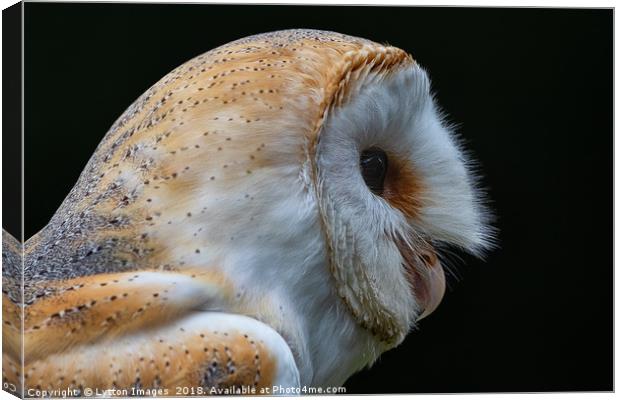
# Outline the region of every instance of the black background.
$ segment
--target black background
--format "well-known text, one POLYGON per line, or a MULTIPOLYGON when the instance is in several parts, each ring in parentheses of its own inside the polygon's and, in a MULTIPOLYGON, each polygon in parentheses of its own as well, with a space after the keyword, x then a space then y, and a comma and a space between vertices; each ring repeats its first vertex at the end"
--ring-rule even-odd
POLYGON ((20 173, 22 166, 21 149, 22 131, 22 95, 21 91, 22 79, 22 44, 20 38, 22 30, 21 17, 21 4, 16 4, 2 11, 2 96, 3 100, 2 105, 2 163, 3 167, 2 174, 3 227, 8 229, 17 239, 22 240, 21 223, 22 210, 21 193, 21 185, 22 177, 20 173))
MULTIPOLYGON (((264 6, 61 4, 25 3, 25 238, 29 237, 45 225, 76 180, 96 146, 114 120, 149 86, 180 63, 216 46, 250 34, 288 28, 328 29, 389 43, 409 51, 429 71, 439 104, 446 110, 479 163, 496 215, 500 247, 483 262, 464 255, 442 305, 398 348, 383 355, 373 368, 360 372, 347 382, 348 393, 612 390, 612 277, 613 51, 612 47, 613 11, 607 10, 264 6)), ((13 233, 18 227, 5 225, 13 233)))

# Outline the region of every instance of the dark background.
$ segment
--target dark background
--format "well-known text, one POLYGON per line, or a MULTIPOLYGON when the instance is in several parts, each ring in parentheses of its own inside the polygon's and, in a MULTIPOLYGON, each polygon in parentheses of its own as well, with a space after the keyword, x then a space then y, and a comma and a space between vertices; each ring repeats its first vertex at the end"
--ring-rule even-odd
MULTIPOLYGON (((347 382, 348 393, 612 390, 612 273, 612 196, 613 133, 612 44, 613 14, 611 10, 266 6, 62 4, 25 3, 25 238, 29 237, 45 225, 74 183, 96 146, 114 120, 150 85, 181 63, 216 46, 250 34, 288 28, 328 29, 389 43, 409 51, 429 71, 440 105, 446 110, 480 165, 497 217, 500 247, 483 262, 464 255, 442 306, 396 349, 383 355, 373 368, 360 372, 347 382)), ((19 227, 5 224, 9 231, 17 232, 19 227)))

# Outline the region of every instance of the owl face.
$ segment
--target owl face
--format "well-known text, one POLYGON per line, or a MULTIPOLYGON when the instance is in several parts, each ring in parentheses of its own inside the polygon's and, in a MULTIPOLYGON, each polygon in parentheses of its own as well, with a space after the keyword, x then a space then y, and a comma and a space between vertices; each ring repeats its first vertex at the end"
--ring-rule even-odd
POLYGON ((68 279, 77 275, 151 269, 208 273, 224 287, 226 296, 203 307, 250 316, 276 329, 292 349, 303 384, 342 384, 353 372, 374 361, 380 353, 399 344, 418 319, 436 308, 444 292, 444 278, 437 251, 438 245, 450 244, 477 254, 488 246, 490 235, 486 214, 466 158, 432 102, 427 74, 402 50, 361 39, 329 32, 291 30, 255 36, 233 42, 190 60, 163 78, 135 102, 112 126, 75 186, 47 228, 26 244, 45 257, 51 279, 68 279))
POLYGON ((380 340, 392 345, 401 341, 414 322, 434 310, 443 296, 445 285, 444 274, 435 249, 438 244, 452 244, 476 253, 488 245, 489 234, 485 225, 485 211, 481 205, 465 160, 449 130, 442 122, 429 91, 429 83, 426 73, 414 63, 405 62, 386 73, 370 73, 355 83, 346 105, 332 111, 322 129, 316 150, 317 192, 330 255, 330 263, 339 295, 361 325, 368 329, 380 340))

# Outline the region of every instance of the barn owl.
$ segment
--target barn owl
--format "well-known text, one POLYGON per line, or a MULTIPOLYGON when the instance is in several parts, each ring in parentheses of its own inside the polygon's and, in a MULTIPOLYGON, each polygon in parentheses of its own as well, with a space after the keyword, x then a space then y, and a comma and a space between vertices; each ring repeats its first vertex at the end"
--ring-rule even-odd
POLYGON ((336 386, 401 342, 418 321, 436 308, 444 294, 445 280, 437 249, 450 244, 479 256, 490 246, 493 234, 484 200, 465 154, 435 105, 426 72, 404 50, 337 33, 307 30, 290 30, 247 37, 207 52, 176 68, 138 98, 110 128, 75 185, 47 226, 24 243, 24 287, 21 293, 19 276, 21 244, 4 234, 3 377, 28 396, 69 389, 81 394, 155 390, 168 395, 209 394, 206 389, 240 387, 262 389, 336 386))

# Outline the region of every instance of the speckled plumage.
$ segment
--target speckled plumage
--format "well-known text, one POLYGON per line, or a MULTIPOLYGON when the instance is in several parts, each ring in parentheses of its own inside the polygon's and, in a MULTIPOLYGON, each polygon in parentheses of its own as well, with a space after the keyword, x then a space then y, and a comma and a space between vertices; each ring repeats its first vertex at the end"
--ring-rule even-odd
MULTIPOLYGON (((326 120, 367 88, 383 84, 389 77, 404 69, 418 69, 410 56, 400 49, 330 32, 292 30, 254 36, 227 44, 197 57, 175 69, 142 95, 112 126, 89 161, 80 178, 47 226, 24 244, 24 332, 26 388, 147 387, 254 385, 268 386, 278 381, 276 375, 292 379, 294 372, 277 370, 292 367, 301 373, 301 383, 324 384, 338 382, 401 341, 409 327, 376 290, 380 289, 371 273, 364 272, 363 263, 354 264, 361 274, 353 280, 340 254, 349 243, 338 238, 341 221, 332 226, 332 211, 317 164, 317 147, 326 120), (317 357, 319 339, 309 339, 303 309, 309 313, 307 319, 338 332, 340 342, 361 354, 345 362, 342 373, 330 373, 336 362, 333 355, 317 357), (266 289, 283 274, 278 270, 250 271, 251 265, 286 264, 294 257, 301 263, 287 268, 298 277, 285 289, 266 289), (332 327, 319 316, 322 308, 344 321, 341 327, 332 327), (317 234, 310 240, 286 224, 289 220, 317 234), (212 311, 223 311, 232 316, 214 326, 212 311), (286 299, 295 290, 307 305, 298 307, 286 299), (254 322, 243 322, 239 329, 235 315, 252 317, 254 322), (323 280, 329 276, 335 281, 334 290, 323 280), (98 367, 84 354, 97 355, 98 367), (256 330, 255 338, 246 332, 256 330)), ((402 161, 401 176, 384 200, 402 218, 424 218, 423 180, 402 161)), ((20 302, 13 251, 7 251, 3 271, 5 323, 5 347, 19 341, 19 315, 10 312, 20 302)), ((422 232, 415 241, 399 236, 397 246, 407 264, 427 263, 435 253, 422 232), (418 242, 431 256, 421 258, 405 248, 418 242)), ((3 369, 6 381, 19 382, 18 352, 5 351, 3 369)), ((482 236, 471 240, 472 246, 482 243, 482 236)), ((415 310, 412 297, 406 305, 415 310)))

